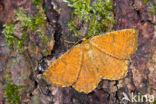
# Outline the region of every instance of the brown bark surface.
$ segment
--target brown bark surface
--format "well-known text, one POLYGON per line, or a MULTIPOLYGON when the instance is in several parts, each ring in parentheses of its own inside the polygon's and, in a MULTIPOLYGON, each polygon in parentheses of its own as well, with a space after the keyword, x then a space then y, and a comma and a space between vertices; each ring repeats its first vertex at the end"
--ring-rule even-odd
MULTIPOLYGON (((4 91, 2 87, 6 82, 6 76, 8 73, 12 75, 12 79, 15 84, 23 84, 27 87, 21 91, 21 98, 23 104, 117 104, 121 103, 128 104, 133 104, 129 101, 123 100, 123 93, 130 97, 132 94, 137 95, 143 95, 147 94, 152 95, 156 97, 156 13, 153 15, 150 14, 149 9, 150 5, 145 4, 142 0, 114 0, 113 5, 115 10, 113 11, 116 24, 115 23, 114 29, 117 30, 131 28, 137 29, 139 31, 139 35, 138 48, 135 54, 131 56, 130 63, 127 76, 120 80, 115 81, 107 80, 102 80, 95 90, 88 94, 80 93, 76 91, 71 87, 61 88, 63 87, 48 86, 46 82, 40 77, 42 74, 40 69, 46 69, 48 64, 57 58, 73 45, 73 44, 65 42, 68 41, 76 42, 81 37, 76 38, 68 28, 67 24, 71 17, 72 10, 61 0, 43 0, 43 8, 45 8, 45 12, 47 19, 48 24, 52 34, 54 34, 54 39, 55 43, 50 56, 44 57, 38 52, 33 53, 29 49, 22 54, 19 54, 15 51, 10 50, 6 45, 4 36, 1 32, 0 36, 0 104, 5 104, 7 100, 3 97, 4 91), (17 77, 15 73, 19 73, 23 77, 17 77), (15 65, 11 63, 16 62, 15 65), (36 57, 32 57, 36 54, 36 57), (13 68, 15 70, 9 70, 13 68)), ((0 0, 0 22, 1 30, 2 32, 2 25, 10 20, 14 10, 19 7, 23 7, 29 12, 33 12, 32 8, 32 4, 31 0, 18 0, 14 1, 6 0, 0 0)), ((150 102, 132 102, 135 104, 147 104, 150 102)), ((149 1, 154 5, 156 11, 156 0, 149 1)), ((42 50, 41 46, 36 49, 42 50)))

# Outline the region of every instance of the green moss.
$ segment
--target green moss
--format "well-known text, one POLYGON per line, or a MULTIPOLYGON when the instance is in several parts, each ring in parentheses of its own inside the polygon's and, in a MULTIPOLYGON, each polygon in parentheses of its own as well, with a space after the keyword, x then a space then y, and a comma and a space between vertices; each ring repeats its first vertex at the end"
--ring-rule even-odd
POLYGON ((26 36, 25 32, 22 33, 21 39, 20 39, 13 34, 13 32, 15 29, 15 25, 11 23, 8 23, 4 25, 5 28, 3 30, 4 36, 5 34, 6 41, 11 49, 12 48, 14 47, 12 46, 16 45, 19 50, 20 50, 22 46, 26 36))
POLYGON ((70 30, 72 30, 77 37, 77 35, 78 33, 76 28, 75 25, 74 21, 69 21, 68 24, 68 28, 69 26, 70 30))
POLYGON ((40 5, 42 2, 42 0, 32 0, 33 4, 36 6, 40 5))
MULTIPOLYGON (((15 45, 21 52, 26 36, 26 34, 30 34, 27 32, 30 31, 33 33, 39 33, 39 37, 45 42, 49 41, 47 40, 49 39, 42 34, 45 34, 40 28, 45 26, 45 21, 46 19, 44 15, 43 17, 44 12, 42 8, 41 10, 40 8, 36 6, 36 10, 38 11, 37 13, 33 15, 25 11, 24 9, 20 8, 15 11, 15 18, 10 22, 5 24, 4 27, 3 32, 5 36, 6 40, 6 41, 8 44, 10 48, 14 48, 15 45), (21 34, 21 37, 20 38, 16 36, 15 36, 14 32, 18 31, 16 30, 20 30, 22 32, 18 34, 21 34), (15 25, 19 24, 20 26, 20 28, 19 29, 15 28, 18 27, 15 25)), ((38 4, 42 1, 40 0, 34 0, 35 5, 40 5, 38 4)))
POLYGON ((154 102, 152 102, 152 104, 156 104, 156 99, 155 97, 154 102))
POLYGON ((32 23, 33 25, 32 16, 31 15, 27 13, 24 9, 20 8, 19 8, 15 11, 16 17, 15 19, 19 20, 17 21, 20 22, 21 26, 22 26, 23 30, 28 28, 31 27, 32 23))
POLYGON ((155 13, 155 9, 153 5, 152 4, 149 8, 149 11, 151 15, 154 15, 155 13))
MULTIPOLYGON (((84 22, 88 22, 88 31, 86 35, 86 38, 88 38, 92 36, 92 35, 96 35, 103 31, 108 31, 112 30, 112 27, 109 25, 114 23, 114 19, 112 15, 113 7, 112 9, 111 3, 112 5, 112 0, 108 0, 102 1, 104 0, 98 0, 91 2, 91 0, 64 0, 64 1, 67 5, 73 9, 73 17, 75 17, 75 16, 84 22)), ((78 34, 78 30, 75 26, 75 24, 74 20, 73 20, 69 22, 68 25, 71 31, 72 30, 77 37, 78 34)))
POLYGON ((44 49, 42 53, 43 53, 43 56, 47 56, 48 54, 48 49, 44 49))
POLYGON ((7 85, 4 85, 3 88, 5 90, 4 97, 8 100, 6 101, 10 104, 15 104, 16 103, 21 104, 21 98, 20 100, 19 90, 25 87, 21 85, 16 85, 11 81, 11 77, 9 75, 8 80, 8 81, 7 85))
POLYGON ((148 2, 148 0, 143 0, 146 5, 148 2))
POLYGON ((47 43, 49 40, 49 38, 44 36, 44 32, 40 29, 39 29, 34 32, 38 34, 40 39, 44 42, 47 43))
POLYGON ((144 0, 144 3, 148 6, 149 10, 148 10, 151 15, 154 15, 155 13, 155 8, 153 2, 148 0, 144 0))

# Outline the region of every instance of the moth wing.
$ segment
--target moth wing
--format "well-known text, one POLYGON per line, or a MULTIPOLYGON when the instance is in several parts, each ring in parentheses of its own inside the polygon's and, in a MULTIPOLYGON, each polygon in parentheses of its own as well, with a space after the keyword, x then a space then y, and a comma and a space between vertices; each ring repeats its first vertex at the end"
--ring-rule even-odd
POLYGON ((131 56, 130 55, 134 53, 137 47, 137 31, 133 29, 126 29, 118 31, 117 31, 104 34, 93 37, 90 41, 91 44, 99 49, 103 52, 107 54, 115 57, 121 59, 127 59, 131 56))
POLYGON ((94 49, 92 50, 94 63, 95 63, 98 70, 98 72, 100 76, 100 78, 104 79, 117 80, 122 78, 126 75, 128 66, 128 60, 118 59, 114 57, 107 55, 100 50, 96 48, 92 48, 94 49))
POLYGON ((92 60, 89 54, 85 51, 84 50, 82 63, 81 68, 81 70, 79 74, 79 76, 76 82, 74 82, 76 83, 71 86, 74 87, 77 91, 87 93, 91 92, 94 88, 95 89, 98 84, 100 80, 100 77, 98 73, 97 68, 95 65, 95 64, 92 60))
POLYGON ((70 86, 77 80, 78 74, 79 73, 82 59, 82 51, 80 45, 78 45, 74 47, 69 51, 67 52, 56 60, 43 74, 44 75, 44 79, 49 83, 55 85, 64 87, 66 86, 70 86))

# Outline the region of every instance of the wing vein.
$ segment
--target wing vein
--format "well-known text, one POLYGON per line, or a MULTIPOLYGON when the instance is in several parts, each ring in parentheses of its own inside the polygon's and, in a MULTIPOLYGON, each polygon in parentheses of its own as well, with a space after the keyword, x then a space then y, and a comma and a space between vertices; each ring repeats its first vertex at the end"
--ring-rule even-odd
MULTIPOLYGON (((96 69, 98 72, 98 67, 95 60, 96 60, 96 55, 95 57, 93 53, 92 56, 93 54, 93 59, 89 54, 89 57, 96 69)), ((92 49, 91 48, 91 50, 92 50, 92 49)))
POLYGON ((104 52, 95 45, 90 42, 91 46, 92 46, 99 51, 100 51, 100 52, 105 54, 118 60, 129 60, 127 59, 121 59, 112 55, 105 52, 104 52))
POLYGON ((81 61, 80 70, 79 70, 76 80, 72 83, 74 84, 71 84, 72 87, 75 83, 76 85, 76 83, 79 78, 81 72, 84 59, 84 52, 82 51, 81 61))

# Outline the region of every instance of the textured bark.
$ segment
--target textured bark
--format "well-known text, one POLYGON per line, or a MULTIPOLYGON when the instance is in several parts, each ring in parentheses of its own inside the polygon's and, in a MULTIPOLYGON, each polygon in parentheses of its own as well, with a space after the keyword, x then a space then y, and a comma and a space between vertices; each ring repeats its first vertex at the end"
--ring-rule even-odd
MULTIPOLYGON (((150 4, 146 4, 141 0, 114 0, 113 4, 114 8, 114 16, 116 23, 114 27, 116 31, 117 30, 129 28, 136 28, 139 32, 139 37, 138 48, 135 54, 131 56, 131 58, 127 76, 120 80, 115 81, 107 80, 102 80, 95 90, 88 94, 80 93, 76 91, 71 87, 61 88, 63 87, 48 86, 44 80, 39 77, 41 75, 40 71, 29 71, 29 77, 30 82, 27 84, 30 84, 29 90, 25 90, 22 99, 23 103, 36 104, 97 104, 117 104, 122 103, 129 104, 133 103, 122 99, 124 93, 130 97, 132 94, 137 95, 143 95, 147 94, 156 96, 156 13, 152 16, 149 11, 150 4)), ((39 61, 35 65, 39 64, 38 69, 42 67, 45 69, 47 67, 47 63, 49 63, 58 57, 73 45, 64 41, 65 40, 75 42, 79 39, 74 36, 69 30, 67 25, 66 25, 71 18, 71 9, 67 7, 65 3, 61 0, 44 0, 43 5, 45 9, 45 13, 47 17, 47 21, 50 25, 50 26, 54 31, 54 36, 55 44, 51 55, 46 58, 42 58, 41 61, 35 59, 25 60, 29 63, 39 61)), ((19 4, 16 0, 16 2, 5 0, 0 2, 0 24, 1 26, 9 20, 9 16, 13 13, 13 9, 21 6, 30 9, 30 1, 27 0, 24 4, 19 4)), ((10 58, 9 54, 11 50, 6 47, 2 47, 1 42, 2 44, 4 40, 4 36, 0 35, 0 60, 4 60, 0 62, 0 68, 6 69, 5 63, 8 63, 8 59, 10 58)), ((5 84, 5 74, 11 71, 7 70, 0 70, 0 85, 3 85, 5 84)), ((4 92, 0 86, 0 104, 4 104, 5 100, 3 96, 4 92)), ((150 3, 156 7, 156 0, 151 0, 150 3)), ((25 57, 30 57, 26 59, 28 59, 32 57, 25 55, 25 57)), ((31 65, 30 64, 31 68, 36 68, 31 65)), ((139 104, 138 102, 134 102, 134 104, 139 104)), ((150 102, 145 102, 143 103, 147 104, 150 102)))

